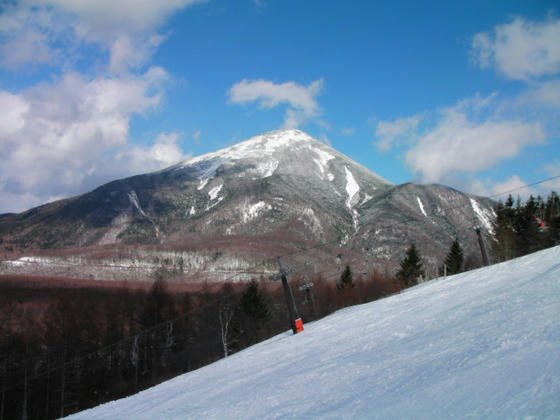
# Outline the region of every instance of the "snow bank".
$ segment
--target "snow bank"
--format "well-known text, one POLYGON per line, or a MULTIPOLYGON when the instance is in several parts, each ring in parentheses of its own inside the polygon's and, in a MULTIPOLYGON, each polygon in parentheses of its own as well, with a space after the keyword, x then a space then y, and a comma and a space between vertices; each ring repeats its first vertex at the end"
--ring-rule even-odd
POLYGON ((560 408, 560 246, 516 260, 422 284, 390 298, 340 311, 322 320, 307 325, 304 332, 294 336, 287 332, 206 367, 178 377, 136 395, 70 416, 74 419, 266 419, 348 419, 559 418, 560 408))

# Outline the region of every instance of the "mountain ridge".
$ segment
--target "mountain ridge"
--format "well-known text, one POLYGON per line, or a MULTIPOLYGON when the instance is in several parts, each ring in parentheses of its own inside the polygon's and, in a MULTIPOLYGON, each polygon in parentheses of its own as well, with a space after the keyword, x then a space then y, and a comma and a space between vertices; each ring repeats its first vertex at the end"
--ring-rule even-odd
MULTIPOLYGON (((27 253, 42 249, 84 249, 103 246, 117 248, 122 245, 168 247, 178 243, 187 244, 196 249, 193 253, 208 259, 210 254, 228 255, 228 268, 236 258, 241 268, 288 249, 292 251, 320 244, 329 244, 308 258, 329 260, 329 255, 343 254, 348 262, 360 260, 364 263, 393 265, 402 255, 408 242, 418 242, 426 254, 432 271, 451 241, 457 236, 466 248, 475 249, 476 242, 470 226, 475 219, 491 219, 493 202, 439 185, 393 184, 341 153, 299 130, 278 130, 257 136, 211 153, 188 159, 163 170, 113 181, 84 194, 41 206, 16 215, 0 217, 0 238, 5 251, 12 249, 27 253), (247 241, 261 244, 263 249, 249 256, 243 253, 247 241), (454 210, 454 206, 466 207, 464 213, 454 210), (220 249, 212 249, 220 242, 220 249)), ((216 264, 207 263, 207 272, 222 271, 216 264)), ((486 235, 491 236, 491 225, 486 224, 486 235)), ((196 275, 196 271, 188 270, 188 279, 196 275)))

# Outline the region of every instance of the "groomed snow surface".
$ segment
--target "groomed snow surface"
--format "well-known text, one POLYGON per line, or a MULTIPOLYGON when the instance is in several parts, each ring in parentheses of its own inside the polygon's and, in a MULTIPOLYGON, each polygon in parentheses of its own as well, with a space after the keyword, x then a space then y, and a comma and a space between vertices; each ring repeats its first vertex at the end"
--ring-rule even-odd
POLYGON ((422 284, 397 295, 375 302, 345 309, 319 321, 305 325, 305 331, 295 336, 286 332, 213 364, 181 376, 128 398, 112 402, 74 415, 73 419, 322 419, 529 419, 560 418, 560 246, 512 261, 422 284))

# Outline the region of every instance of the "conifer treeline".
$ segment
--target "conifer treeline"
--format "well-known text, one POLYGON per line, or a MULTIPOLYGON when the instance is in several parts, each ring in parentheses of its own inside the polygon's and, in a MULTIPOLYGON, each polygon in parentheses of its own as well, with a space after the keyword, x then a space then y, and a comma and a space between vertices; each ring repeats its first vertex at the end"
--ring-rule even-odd
POLYGON ((545 200, 541 197, 530 196, 526 203, 519 199, 515 202, 511 194, 504 203, 499 203, 496 209, 495 234, 494 256, 497 262, 507 260, 528 254, 543 249, 560 244, 560 198, 554 190, 545 200))

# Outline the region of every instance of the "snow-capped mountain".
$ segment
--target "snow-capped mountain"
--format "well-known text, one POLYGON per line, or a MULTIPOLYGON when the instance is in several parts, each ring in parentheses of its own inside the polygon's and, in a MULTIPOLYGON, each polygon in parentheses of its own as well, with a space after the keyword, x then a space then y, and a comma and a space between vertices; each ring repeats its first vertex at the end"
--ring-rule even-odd
MULTIPOLYGON (((118 278, 126 270, 137 270, 137 277, 148 275, 164 263, 188 277, 205 272, 209 279, 223 279, 238 271, 246 271, 264 258, 327 243, 306 255, 296 255, 292 263, 317 272, 315 266, 336 265, 334 255, 341 255, 340 260, 368 265, 399 261, 410 242, 415 242, 426 256, 429 268, 433 268, 447 251, 452 241, 458 237, 468 252, 478 255, 472 223, 480 224, 487 234, 491 233, 492 201, 437 185, 393 184, 325 144, 298 130, 280 130, 257 136, 227 148, 187 160, 164 170, 111 182, 89 193, 36 208, 18 215, 8 215, 0 219, 0 233, 5 249, 47 249, 71 247, 78 250, 72 254, 74 259, 49 257, 41 259, 43 268, 50 262, 56 275, 59 266, 65 272, 72 271, 73 260, 89 278, 118 278), (100 260, 90 249, 105 245, 105 254, 110 254, 114 244, 142 245, 144 251, 123 258, 121 254, 100 260)), ((0 267, 5 272, 32 270, 27 258, 0 267)))
POLYGON ((436 280, 411 288, 400 294, 370 303, 344 309, 318 321, 307 324, 304 331, 296 335, 286 332, 210 365, 175 378, 132 396, 72 415, 70 419, 264 419, 515 419, 558 419, 560 410, 560 319, 557 314, 560 303, 560 246, 507 262, 436 280))

